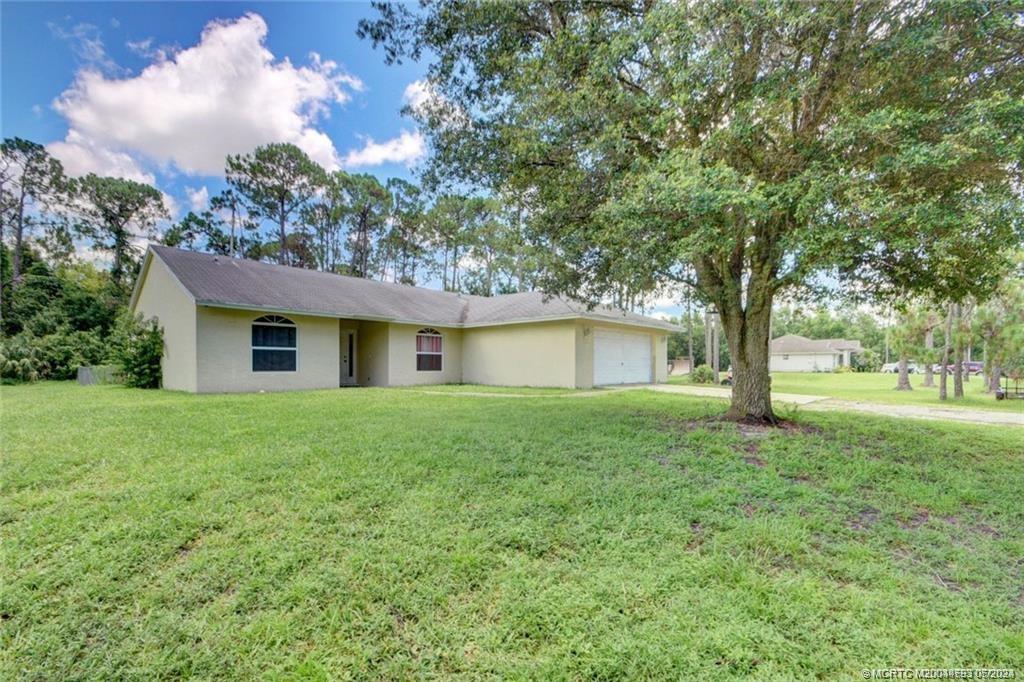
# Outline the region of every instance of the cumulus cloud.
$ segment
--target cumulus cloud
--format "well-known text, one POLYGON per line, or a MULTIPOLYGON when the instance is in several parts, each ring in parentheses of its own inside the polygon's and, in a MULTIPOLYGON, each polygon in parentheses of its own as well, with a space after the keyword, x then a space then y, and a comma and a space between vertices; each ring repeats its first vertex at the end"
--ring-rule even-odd
POLYGON ((209 200, 209 192, 206 185, 198 189, 190 187, 185 187, 185 193, 192 211, 197 212, 201 212, 207 208, 209 200))
POLYGON ((153 174, 143 170, 133 157, 126 153, 112 150, 72 129, 68 133, 63 141, 54 142, 46 146, 47 150, 62 162, 65 170, 70 176, 79 176, 91 173, 103 176, 119 177, 152 185, 155 181, 153 174))
POLYGON ((398 163, 410 165, 424 156, 426 152, 425 140, 419 131, 411 132, 403 130, 398 137, 382 142, 377 142, 368 137, 363 147, 359 149, 349 151, 344 160, 344 166, 351 167, 377 166, 386 163, 398 163))
MULTIPOLYGON (((339 166, 338 155, 330 139, 315 127, 333 105, 348 102, 351 92, 363 89, 363 83, 334 62, 311 53, 307 66, 295 66, 287 59, 277 60, 265 45, 268 27, 261 16, 250 13, 234 21, 211 21, 204 29, 197 45, 170 54, 150 53, 155 61, 134 77, 110 78, 98 69, 86 68, 79 72, 73 85, 56 100, 53 107, 67 119, 72 137, 89 142, 74 149, 81 155, 88 149, 111 153, 128 153, 193 174, 221 175, 226 155, 250 152, 256 146, 273 142, 293 142, 324 167, 334 170, 339 166)), ((144 40, 135 46, 140 51, 153 50, 144 40)))

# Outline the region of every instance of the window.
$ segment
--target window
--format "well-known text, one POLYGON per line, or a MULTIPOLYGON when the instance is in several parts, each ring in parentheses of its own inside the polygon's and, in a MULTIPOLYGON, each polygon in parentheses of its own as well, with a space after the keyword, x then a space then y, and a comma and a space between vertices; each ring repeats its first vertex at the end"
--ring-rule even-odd
POLYGON ((783 354, 783 360, 788 360, 789 358, 789 354, 783 354))
POLYGON ((419 330, 416 336, 416 371, 442 371, 442 336, 438 331, 429 328, 419 330))
POLYGON ((274 315, 268 315, 256 319, 252 325, 252 372, 295 372, 297 367, 297 329, 295 323, 286 318, 274 315))

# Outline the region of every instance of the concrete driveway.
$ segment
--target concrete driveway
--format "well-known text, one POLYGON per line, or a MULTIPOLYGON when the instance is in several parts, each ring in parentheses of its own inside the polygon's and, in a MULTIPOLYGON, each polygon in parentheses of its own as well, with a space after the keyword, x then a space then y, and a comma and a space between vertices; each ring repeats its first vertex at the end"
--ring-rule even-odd
MULTIPOLYGON (((772 393, 773 402, 799 405, 808 410, 837 411, 854 411, 900 418, 939 420, 998 425, 1008 425, 1024 427, 1024 403, 1020 412, 1003 412, 951 407, 935 407, 916 405, 899 405, 835 399, 829 397, 782 393, 772 393)), ((731 389, 708 386, 688 386, 660 384, 641 387, 652 391, 728 399, 731 397, 731 389)))

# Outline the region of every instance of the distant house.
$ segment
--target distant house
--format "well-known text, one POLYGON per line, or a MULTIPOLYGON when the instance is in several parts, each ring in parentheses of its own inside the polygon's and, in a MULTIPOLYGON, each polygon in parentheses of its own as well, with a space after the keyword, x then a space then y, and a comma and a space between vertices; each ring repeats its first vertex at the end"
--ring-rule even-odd
POLYGON ((667 379, 667 336, 679 328, 667 322, 604 306, 592 308, 571 300, 530 292, 489 297, 471 296, 151 245, 146 254, 129 308, 157 321, 164 330, 163 387, 193 392, 246 392, 337 387, 456 383, 552 386, 587 388, 597 385, 659 382, 667 379))
POLYGON ((860 341, 837 338, 829 339, 810 339, 798 335, 788 334, 772 340, 770 348, 770 371, 789 372, 830 372, 839 367, 850 365, 852 355, 861 351, 860 341))

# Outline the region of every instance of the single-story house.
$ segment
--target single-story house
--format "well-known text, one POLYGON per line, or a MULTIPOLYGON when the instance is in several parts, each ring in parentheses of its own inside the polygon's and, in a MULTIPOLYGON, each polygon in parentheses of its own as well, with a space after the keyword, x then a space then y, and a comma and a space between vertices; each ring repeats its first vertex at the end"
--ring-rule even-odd
POLYGON ((678 328, 664 321, 608 307, 589 308, 577 302, 532 292, 486 297, 459 294, 158 246, 149 246, 129 304, 132 311, 157 320, 164 331, 163 387, 199 393, 289 390, 353 386, 384 386, 451 383, 588 388, 597 385, 661 382, 667 380, 667 336, 678 328))
POLYGON ((772 340, 770 346, 770 371, 791 372, 830 372, 839 367, 850 365, 852 354, 862 351, 859 340, 833 339, 820 339, 816 340, 793 334, 788 334, 772 340))

